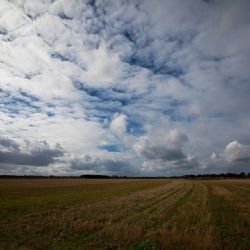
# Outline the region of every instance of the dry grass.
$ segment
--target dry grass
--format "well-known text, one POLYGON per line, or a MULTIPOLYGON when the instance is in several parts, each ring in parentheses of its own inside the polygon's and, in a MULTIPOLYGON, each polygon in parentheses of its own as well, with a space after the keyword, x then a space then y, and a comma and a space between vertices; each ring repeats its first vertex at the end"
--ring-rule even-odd
POLYGON ((208 181, 166 180, 97 180, 63 179, 7 180, 3 178, 0 182, 0 249, 215 249, 250 249, 250 180, 212 180, 208 181))

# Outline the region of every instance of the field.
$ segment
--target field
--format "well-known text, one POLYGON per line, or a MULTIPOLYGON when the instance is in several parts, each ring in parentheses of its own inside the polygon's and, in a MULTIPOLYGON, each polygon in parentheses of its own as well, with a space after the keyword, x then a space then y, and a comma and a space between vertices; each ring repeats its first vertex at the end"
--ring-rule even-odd
POLYGON ((250 249, 250 180, 179 180, 157 179, 117 179, 95 180, 73 179, 0 179, 0 249, 136 249, 250 249))

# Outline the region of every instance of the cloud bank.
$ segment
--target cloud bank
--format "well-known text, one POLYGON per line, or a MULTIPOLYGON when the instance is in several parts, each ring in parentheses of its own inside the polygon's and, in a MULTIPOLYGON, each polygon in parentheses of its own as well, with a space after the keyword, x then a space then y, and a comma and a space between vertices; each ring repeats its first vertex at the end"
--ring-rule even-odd
POLYGON ((11 139, 7 138, 2 138, 1 136, 0 141, 0 159, 1 171, 10 169, 11 171, 16 165, 18 169, 20 166, 33 168, 40 167, 47 167, 52 164, 53 164, 58 160, 64 155, 64 151, 62 147, 57 143, 54 148, 50 148, 50 147, 46 141, 39 141, 31 143, 29 141, 25 141, 20 144, 11 139))

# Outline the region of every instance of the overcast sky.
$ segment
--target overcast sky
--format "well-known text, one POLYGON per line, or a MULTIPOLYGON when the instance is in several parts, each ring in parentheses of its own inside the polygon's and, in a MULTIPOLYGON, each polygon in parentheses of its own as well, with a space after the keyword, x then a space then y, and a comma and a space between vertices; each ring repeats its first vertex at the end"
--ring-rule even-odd
POLYGON ((33 174, 76 175, 89 173, 94 174, 161 176, 190 174, 250 171, 250 0, 130 0, 85 1, 71 0, 0 0, 0 174, 33 174))

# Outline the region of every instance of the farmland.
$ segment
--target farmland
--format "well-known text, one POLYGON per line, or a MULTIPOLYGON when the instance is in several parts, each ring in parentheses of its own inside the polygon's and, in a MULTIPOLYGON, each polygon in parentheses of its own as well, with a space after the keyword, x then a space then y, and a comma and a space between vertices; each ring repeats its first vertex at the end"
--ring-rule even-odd
POLYGON ((51 179, 0 179, 0 249, 250 249, 250 179, 240 180, 211 180, 125 179, 88 180, 82 179, 51 179))

